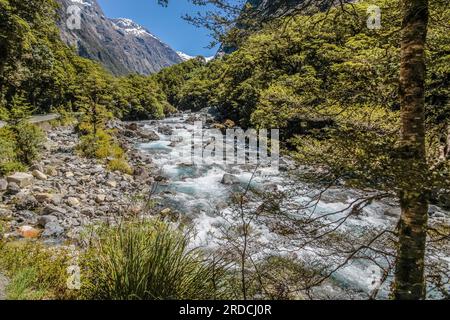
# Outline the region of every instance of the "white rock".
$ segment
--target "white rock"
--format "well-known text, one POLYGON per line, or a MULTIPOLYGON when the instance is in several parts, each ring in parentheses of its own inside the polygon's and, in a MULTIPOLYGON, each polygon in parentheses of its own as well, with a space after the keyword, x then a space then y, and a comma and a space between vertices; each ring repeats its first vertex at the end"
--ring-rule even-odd
POLYGON ((112 188, 116 188, 117 186, 117 182, 112 180, 110 180, 106 182, 106 185, 112 188))
POLYGON ((221 183, 227 185, 239 184, 240 182, 239 178, 233 175, 229 174, 224 174, 223 178, 222 179, 221 183))
POLYGON ((41 180, 46 180, 48 179, 47 175, 46 175, 40 171, 38 170, 34 170, 32 173, 32 174, 36 179, 41 180))
POLYGON ((98 203, 102 203, 106 200, 106 196, 104 195, 97 195, 95 199, 96 202, 98 203))
POLYGON ((74 173, 69 171, 70 172, 66 172, 65 175, 66 178, 70 178, 74 177, 74 173))
POLYGON ((77 198, 73 197, 69 197, 67 200, 67 204, 71 206, 72 207, 78 207, 80 205, 80 201, 77 198))

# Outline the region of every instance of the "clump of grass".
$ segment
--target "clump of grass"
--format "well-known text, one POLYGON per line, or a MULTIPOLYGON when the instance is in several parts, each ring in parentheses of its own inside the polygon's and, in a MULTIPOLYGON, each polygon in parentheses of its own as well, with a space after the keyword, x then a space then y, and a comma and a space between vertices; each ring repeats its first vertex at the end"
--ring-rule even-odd
POLYGON ((77 148, 81 155, 89 158, 104 159, 108 159, 108 169, 112 171, 119 171, 123 173, 130 174, 132 173, 132 169, 126 160, 125 154, 123 150, 118 144, 113 136, 110 132, 103 130, 99 130, 95 133, 90 133, 81 137, 81 141, 77 148))
POLYGON ((70 111, 71 107, 67 108, 61 107, 53 110, 51 111, 58 114, 60 116, 56 119, 50 122, 53 127, 68 127, 77 124, 77 119, 76 115, 72 112, 70 111))
POLYGON ((36 288, 34 284, 35 284, 37 276, 37 271, 33 268, 25 268, 20 270, 11 280, 6 288, 6 295, 8 300, 41 300, 45 298, 47 294, 46 290, 40 288, 36 288))
POLYGON ((137 299, 141 300, 164 299, 211 299, 223 297, 223 290, 217 289, 224 273, 222 268, 218 268, 215 263, 206 260, 201 251, 189 249, 189 237, 181 231, 174 230, 167 224, 155 221, 149 222, 127 222, 117 227, 103 227, 96 231, 97 235, 93 241, 91 246, 83 256, 82 261, 83 269, 86 273, 83 278, 82 297, 90 299, 124 300, 137 299))
POLYGON ((32 242, 0 242, 0 267, 11 280, 7 290, 8 298, 13 299, 75 299, 77 293, 67 288, 67 268, 70 264, 71 257, 65 249, 50 249, 38 243, 32 242))
POLYGON ((10 174, 10 173, 19 172, 23 172, 27 170, 27 168, 26 166, 19 162, 8 162, 4 163, 0 163, 0 176, 6 176, 10 174))
POLYGON ((109 161, 107 166, 108 170, 113 171, 118 171, 127 174, 131 175, 133 172, 133 170, 127 162, 127 161, 122 158, 118 158, 120 159, 113 159, 109 161))

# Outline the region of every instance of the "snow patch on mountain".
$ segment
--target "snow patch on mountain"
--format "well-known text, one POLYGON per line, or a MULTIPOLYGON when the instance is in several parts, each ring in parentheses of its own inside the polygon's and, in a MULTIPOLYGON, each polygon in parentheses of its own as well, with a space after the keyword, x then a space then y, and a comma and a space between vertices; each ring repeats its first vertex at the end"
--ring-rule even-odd
POLYGON ((116 30, 120 30, 124 32, 124 33, 131 34, 135 36, 144 36, 146 35, 151 37, 159 41, 160 41, 157 37, 152 34, 146 29, 140 25, 136 23, 130 19, 124 18, 119 18, 117 19, 110 19, 113 23, 116 30))
POLYGON ((177 51, 177 53, 183 61, 187 61, 196 58, 193 56, 191 56, 183 52, 179 51, 177 51))
MULTIPOLYGON (((179 56, 183 61, 187 61, 199 57, 197 56, 192 56, 180 51, 177 51, 177 53, 179 56)), ((202 57, 207 61, 205 62, 209 62, 215 58, 215 56, 210 56, 212 57, 202 57)))
POLYGON ((71 2, 75 4, 79 4, 83 6, 92 6, 92 3, 87 0, 71 0, 71 2))

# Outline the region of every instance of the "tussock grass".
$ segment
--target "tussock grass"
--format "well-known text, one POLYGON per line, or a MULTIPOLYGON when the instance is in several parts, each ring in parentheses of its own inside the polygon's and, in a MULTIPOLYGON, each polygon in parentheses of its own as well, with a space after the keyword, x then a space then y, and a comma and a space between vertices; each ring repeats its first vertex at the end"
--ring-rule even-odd
POLYGON ((69 252, 63 248, 49 248, 39 243, 28 241, 23 241, 19 242, 0 242, 0 268, 10 277, 11 282, 7 290, 8 298, 13 299, 23 299, 27 300, 40 299, 75 299, 77 295, 76 291, 72 291, 67 288, 67 268, 71 263, 71 258, 69 252))
POLYGON ((120 226, 102 228, 96 232, 96 236, 89 249, 84 256, 83 264, 87 273, 84 278, 82 294, 83 298, 92 299, 124 300, 135 299, 151 300, 168 299, 213 299, 223 297, 224 291, 217 289, 224 276, 224 270, 205 258, 201 251, 196 249, 189 249, 189 240, 187 235, 180 231, 172 229, 168 224, 156 221, 146 222, 135 222, 124 223, 120 226))

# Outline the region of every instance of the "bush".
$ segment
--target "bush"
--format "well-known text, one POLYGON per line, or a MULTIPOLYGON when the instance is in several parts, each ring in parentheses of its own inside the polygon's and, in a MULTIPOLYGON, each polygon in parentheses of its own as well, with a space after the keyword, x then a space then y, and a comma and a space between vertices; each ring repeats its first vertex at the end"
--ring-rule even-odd
POLYGON ((82 155, 89 158, 104 159, 108 159, 108 163, 107 166, 110 171, 119 171, 128 174, 132 174, 133 171, 127 162, 125 154, 123 150, 115 141, 112 135, 110 135, 108 131, 98 130, 96 134, 92 133, 81 137, 81 141, 77 148, 82 155))
POLYGON ((122 156, 123 152, 117 145, 114 145, 113 137, 107 132, 102 130, 98 130, 97 134, 88 134, 81 137, 81 141, 77 148, 80 153, 84 156, 90 158, 104 159, 109 157, 122 156))
POLYGON ((38 127, 28 123, 22 122, 15 126, 13 130, 15 134, 16 150, 16 156, 18 160, 22 163, 27 165, 31 165, 34 161, 38 159, 40 150, 44 141, 45 135, 43 131, 38 127))
POLYGON ((126 223, 116 227, 104 227, 96 231, 97 237, 92 242, 92 246, 82 257, 83 268, 87 273, 83 275, 82 298, 116 300, 142 299, 146 300, 159 299, 212 299, 221 297, 220 293, 215 286, 222 278, 222 268, 216 268, 214 264, 207 261, 199 250, 190 250, 188 236, 181 232, 173 230, 167 224, 160 222, 144 222, 140 221, 126 223))
POLYGON ((44 299, 46 295, 46 291, 41 288, 35 289, 33 288, 36 280, 37 274, 35 268, 26 268, 21 270, 12 278, 10 282, 6 288, 7 298, 9 300, 40 300, 44 299))
POLYGON ((71 299, 76 298, 76 292, 68 290, 66 283, 68 278, 67 269, 71 262, 71 258, 67 250, 61 248, 55 249, 46 248, 43 245, 32 242, 8 243, 0 242, 0 268, 11 278, 11 282, 7 289, 7 294, 10 299, 71 299))
POLYGON ((108 170, 113 171, 118 171, 127 174, 131 175, 133 172, 133 170, 130 166, 126 161, 126 160, 119 158, 121 159, 114 159, 109 161, 107 166, 108 170))
POLYGON ((12 132, 7 128, 1 128, 0 131, 0 175, 5 175, 12 171, 21 166, 20 164, 16 162, 15 145, 12 132))
POLYGON ((19 162, 6 162, 4 163, 0 163, 0 176, 5 176, 11 173, 18 172, 23 172, 27 170, 27 167, 21 163, 19 162))
POLYGON ((39 152, 44 139, 44 135, 43 131, 34 125, 22 122, 17 124, 0 128, 0 175, 5 175, 11 172, 19 171, 23 171, 26 169, 26 165, 32 164, 39 156, 39 152))

